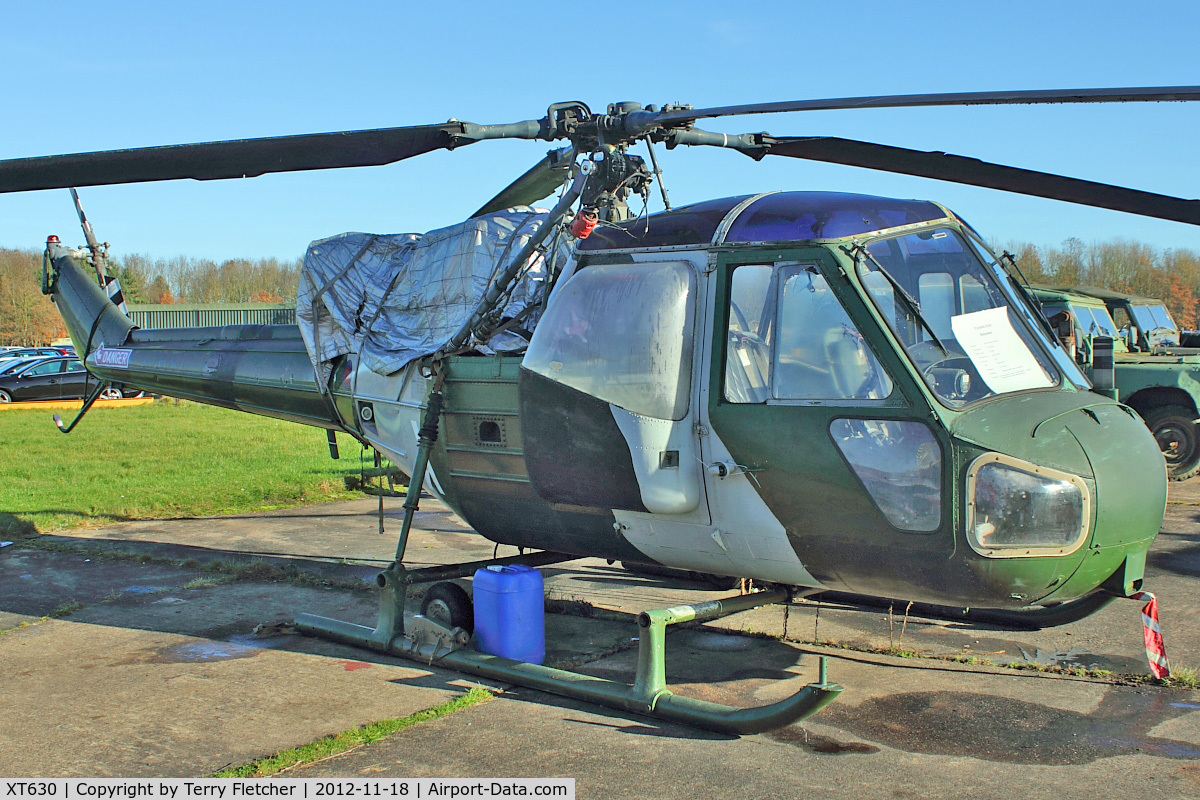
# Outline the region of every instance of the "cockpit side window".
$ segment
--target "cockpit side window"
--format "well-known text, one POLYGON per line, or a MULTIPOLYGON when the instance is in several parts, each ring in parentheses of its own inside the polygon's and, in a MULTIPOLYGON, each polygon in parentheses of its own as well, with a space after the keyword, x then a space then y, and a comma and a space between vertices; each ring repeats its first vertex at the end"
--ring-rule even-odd
POLYGON ((730 293, 730 310, 727 335, 727 348, 725 382, 725 398, 734 403, 763 403, 769 396, 770 368, 773 333, 773 315, 770 311, 770 291, 773 275, 773 265, 743 265, 734 270, 730 293))
POLYGON ((879 400, 891 394, 893 384, 817 268, 811 264, 745 265, 735 269, 731 286, 725 381, 725 399, 740 403, 798 400, 808 401, 879 400))

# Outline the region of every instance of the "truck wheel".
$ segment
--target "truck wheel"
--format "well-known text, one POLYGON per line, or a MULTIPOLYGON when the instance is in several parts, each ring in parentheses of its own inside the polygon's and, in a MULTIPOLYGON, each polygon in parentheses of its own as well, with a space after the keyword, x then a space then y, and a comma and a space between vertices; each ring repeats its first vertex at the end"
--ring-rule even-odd
POLYGON ((1166 405, 1147 410, 1144 418, 1159 445, 1167 464, 1169 479, 1177 481, 1186 480, 1200 471, 1200 436, 1194 421, 1198 415, 1185 407, 1176 405, 1166 405))

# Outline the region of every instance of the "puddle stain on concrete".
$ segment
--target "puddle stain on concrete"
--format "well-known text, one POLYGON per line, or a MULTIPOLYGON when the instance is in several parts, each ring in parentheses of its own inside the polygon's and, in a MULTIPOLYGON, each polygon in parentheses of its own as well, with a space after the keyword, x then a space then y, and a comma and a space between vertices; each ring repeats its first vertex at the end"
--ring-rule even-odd
POLYGON ((203 640, 162 648, 150 661, 157 663, 188 663, 207 662, 250 657, 257 654, 259 649, 239 643, 203 640))
POLYGON ((1109 668, 1107 657, 1089 652, 1079 647, 1074 647, 1064 651, 1050 651, 1037 648, 1032 654, 1023 647, 1017 646, 1021 654, 1021 659, 1008 659, 1004 658, 994 659, 999 663, 1019 660, 1046 666, 1061 667, 1069 667, 1076 666, 1091 669, 1100 669, 1109 668))
POLYGON ((1094 712, 1088 715, 1019 700, 968 692, 912 692, 874 698, 857 707, 834 704, 822 712, 820 721, 901 751, 931 755, 965 756, 994 762, 1061 766, 1085 764, 1117 755, 1139 753, 1175 759, 1200 759, 1200 743, 1148 736, 1150 730, 1161 723, 1191 712, 1158 695, 1109 689, 1094 712))
POLYGON ((726 651, 741 651, 753 648, 753 640, 748 637, 730 634, 710 633, 699 633, 692 636, 688 644, 699 650, 719 652, 726 651))
POLYGON ((118 590, 122 593, 135 594, 152 594, 169 591, 172 587, 147 585, 131 585, 118 590))
POLYGON ((158 649, 148 658, 143 660, 152 663, 203 663, 252 657, 265 649, 272 649, 281 647, 296 637, 288 636, 257 636, 253 634, 236 634, 221 640, 203 639, 158 649))
POLYGON ((1063 650, 1042 649, 996 638, 980 637, 959 648, 959 655, 976 656, 1000 664, 1025 662, 1058 667, 1083 667, 1089 669, 1104 669, 1116 672, 1136 674, 1146 672, 1144 659, 1117 654, 1094 653, 1078 646, 1063 650))

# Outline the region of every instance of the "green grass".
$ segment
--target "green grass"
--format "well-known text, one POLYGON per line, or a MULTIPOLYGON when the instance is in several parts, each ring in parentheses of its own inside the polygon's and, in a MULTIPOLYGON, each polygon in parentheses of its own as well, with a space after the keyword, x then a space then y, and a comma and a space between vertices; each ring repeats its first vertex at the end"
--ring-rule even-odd
POLYGON ((50 410, 0 411, 0 434, 5 460, 0 488, 0 539, 52 532, 74 527, 140 519, 173 518, 238 513, 360 496, 346 487, 359 482, 359 447, 347 437, 340 437, 343 456, 338 462, 329 459, 324 430, 209 406, 167 400, 144 406, 93 409, 69 437, 61 434, 53 424, 50 410))
POLYGON ((1200 671, 1195 668, 1181 666, 1172 668, 1170 677, 1165 680, 1168 685, 1177 686, 1192 689, 1200 688, 1200 671))
POLYGON ((62 604, 47 614, 47 618, 58 619, 69 616, 75 612, 84 608, 84 604, 72 601, 62 604))
POLYGON ((324 737, 314 742, 295 748, 237 767, 228 768, 211 776, 219 778, 267 777, 289 768, 327 758, 357 747, 369 744, 413 725, 440 718, 491 699, 493 695, 483 687, 473 687, 466 694, 441 705, 401 718, 385 720, 358 727, 338 734, 324 737))

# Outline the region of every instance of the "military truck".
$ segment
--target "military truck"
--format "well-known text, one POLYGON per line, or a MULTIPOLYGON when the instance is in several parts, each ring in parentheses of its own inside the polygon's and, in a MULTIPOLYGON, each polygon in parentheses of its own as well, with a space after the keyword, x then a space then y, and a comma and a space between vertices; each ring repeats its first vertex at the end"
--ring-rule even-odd
POLYGON ((1130 352, 1158 353, 1177 350, 1182 344, 1181 332, 1170 313, 1161 300, 1093 287, 1068 287, 1069 291, 1101 300, 1107 308, 1109 315, 1116 325, 1130 352))
POLYGON ((1173 480, 1187 480, 1200 470, 1200 351, 1178 347, 1179 331, 1161 301, 1102 290, 1040 286, 1031 287, 1047 318, 1058 323, 1060 339, 1095 381, 1093 358, 1102 337, 1112 339, 1113 396, 1137 411, 1154 435, 1167 462, 1168 476, 1173 480), (1126 325, 1123 330, 1110 313, 1111 308, 1119 308, 1126 325))

